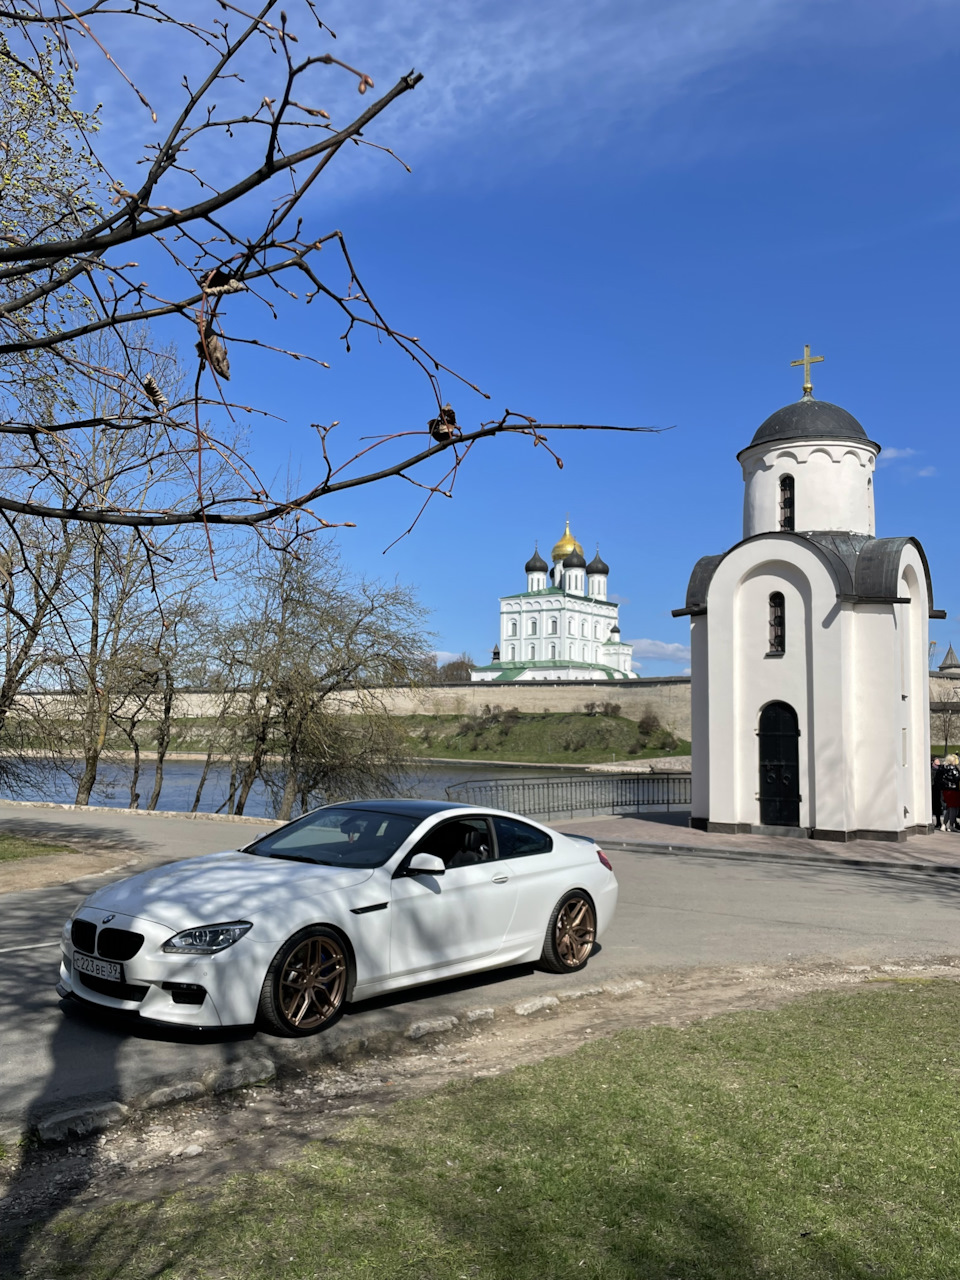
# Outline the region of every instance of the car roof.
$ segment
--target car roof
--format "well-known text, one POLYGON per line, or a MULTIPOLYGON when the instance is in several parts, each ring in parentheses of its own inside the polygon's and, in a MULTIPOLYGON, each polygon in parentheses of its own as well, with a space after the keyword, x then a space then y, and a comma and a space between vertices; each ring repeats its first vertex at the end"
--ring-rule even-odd
POLYGON ((404 816, 423 819, 441 811, 469 808, 461 802, 423 799, 385 799, 383 800, 362 800, 340 803, 328 807, 333 808, 375 812, 397 816, 404 816))

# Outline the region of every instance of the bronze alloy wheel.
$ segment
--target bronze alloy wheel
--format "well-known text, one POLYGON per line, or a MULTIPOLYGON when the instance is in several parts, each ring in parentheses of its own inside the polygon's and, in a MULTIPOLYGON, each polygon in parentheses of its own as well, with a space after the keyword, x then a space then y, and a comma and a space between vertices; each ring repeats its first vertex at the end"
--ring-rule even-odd
POLYGON ((547 970, 558 973, 572 972, 583 968, 592 953, 596 939, 596 915, 593 902, 584 891, 575 890, 565 896, 557 905, 552 913, 545 940, 541 963, 547 970))
POLYGON ((319 1031, 336 1020, 342 1008, 347 990, 350 963, 346 944, 335 930, 317 925, 294 935, 277 954, 266 975, 260 1001, 260 1015, 271 1029, 284 1035, 303 1036, 319 1031))
POLYGON ((342 1002, 346 979, 346 957, 342 947, 330 935, 308 937, 294 949, 283 966, 278 981, 278 990, 280 1010, 286 1020, 294 1027, 305 1030, 315 1029, 330 1018, 342 1002))

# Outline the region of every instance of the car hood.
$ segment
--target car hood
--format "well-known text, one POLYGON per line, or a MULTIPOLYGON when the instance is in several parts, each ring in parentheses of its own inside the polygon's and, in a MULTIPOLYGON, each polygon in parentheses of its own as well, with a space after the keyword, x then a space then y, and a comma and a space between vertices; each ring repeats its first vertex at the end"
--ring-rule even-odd
POLYGON ((235 919, 251 919, 265 912, 289 910, 290 904, 333 891, 348 889, 369 879, 373 872, 368 868, 329 867, 229 851, 163 865, 102 888, 87 898, 83 906, 142 918, 177 930, 204 924, 224 922, 235 919))

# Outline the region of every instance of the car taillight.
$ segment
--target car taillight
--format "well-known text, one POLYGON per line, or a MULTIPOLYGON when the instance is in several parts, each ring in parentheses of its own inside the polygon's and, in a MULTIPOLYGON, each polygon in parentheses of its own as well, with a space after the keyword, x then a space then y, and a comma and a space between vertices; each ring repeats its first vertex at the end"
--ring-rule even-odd
POLYGON ((603 866, 612 871, 614 870, 612 864, 603 851, 598 846, 597 851, 598 857, 603 866))

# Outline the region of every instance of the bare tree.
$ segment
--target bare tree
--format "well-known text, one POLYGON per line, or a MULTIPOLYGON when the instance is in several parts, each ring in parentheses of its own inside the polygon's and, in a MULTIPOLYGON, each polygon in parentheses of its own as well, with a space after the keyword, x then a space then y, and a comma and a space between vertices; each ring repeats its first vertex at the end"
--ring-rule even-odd
POLYGON ((462 683, 471 682, 471 673, 476 664, 468 653, 462 652, 458 657, 439 666, 437 673, 437 682, 443 684, 462 683))
POLYGON ((960 682, 941 680, 939 682, 938 697, 936 701, 931 701, 931 722, 932 736, 935 742, 942 742, 944 754, 950 751, 951 738, 957 736, 960 729, 960 682))
MULTIPOLYGON (((80 338, 105 331, 116 336, 115 359, 95 372, 115 390, 110 411, 81 415, 65 399, 42 428, 28 404, 0 416, 0 434, 22 438, 32 455, 26 472, 0 460, 0 510, 32 513, 47 519, 147 528, 174 525, 256 525, 290 538, 325 521, 322 499, 390 477, 401 477, 431 496, 450 492, 459 468, 477 442, 505 433, 523 434, 558 460, 537 417, 509 411, 466 427, 446 400, 445 381, 485 394, 443 364, 420 340, 388 320, 361 279, 341 230, 314 227, 310 198, 344 148, 369 147, 394 155, 376 136, 381 117, 421 82, 413 70, 375 99, 373 77, 332 53, 334 34, 319 18, 312 0, 292 0, 295 23, 270 0, 251 15, 230 0, 197 0, 187 12, 157 0, 91 0, 72 8, 62 0, 0 0, 0 67, 32 85, 39 104, 31 127, 50 157, 41 191, 30 191, 5 221, 0 239, 0 358, 27 363, 60 385, 92 372, 75 348, 80 338), (321 444, 323 464, 304 485, 274 491, 230 433, 233 418, 262 412, 227 396, 231 360, 252 347, 324 366, 323 352, 281 350, 264 341, 260 319, 288 305, 326 304, 342 321, 345 349, 364 330, 405 354, 425 377, 425 424, 390 424, 382 435, 366 439, 337 431, 338 421, 311 424, 321 444), (193 494, 192 503, 171 505, 153 485, 150 502, 133 507, 100 489, 75 468, 66 499, 47 444, 95 429, 120 438, 147 426, 154 432, 158 451, 176 459, 193 494), (81 55, 105 55, 157 132, 141 155, 130 151, 127 113, 106 113, 101 123, 75 112, 71 98, 74 74, 84 73, 81 55), (130 358, 128 334, 144 321, 174 323, 197 349, 196 366, 187 393, 175 397, 165 379, 162 359, 154 369, 130 358), (158 83, 152 107, 143 88, 134 85, 111 51, 118 24, 142 24, 162 52, 153 65, 180 76, 180 67, 203 64, 178 84, 158 83), (331 75, 350 78, 364 98, 364 109, 337 123, 325 106, 331 75), (82 161, 80 180, 54 153, 50 134, 82 161), (227 463, 211 476, 210 458, 227 463), (231 163, 219 163, 224 143, 231 163), (143 176, 129 185, 138 164, 143 176)), ((584 424, 551 424, 551 430, 598 429, 584 424)), ((80 456, 64 444, 55 459, 80 456)))
POLYGON ((69 526, 43 527, 36 519, 2 513, 0 520, 0 612, 3 628, 3 673, 0 682, 0 778, 7 789, 18 789, 46 767, 47 758, 56 756, 62 735, 60 721, 63 708, 50 693, 50 653, 45 639, 48 626, 58 623, 58 601, 69 573, 76 543, 69 526))
MULTIPOLYGON (((161 705, 158 773, 150 806, 155 807, 167 745, 172 698, 172 638, 188 598, 208 574, 201 530, 174 527, 159 531, 84 522, 73 530, 70 578, 56 594, 47 589, 56 607, 57 628, 48 628, 49 648, 58 650, 62 682, 76 715, 76 749, 82 760, 75 803, 88 805, 104 751, 109 749, 112 730, 118 728, 134 753, 138 774, 140 744, 136 728, 151 713, 158 694, 161 705)), ((92 424, 65 443, 57 437, 46 447, 63 492, 80 476, 107 501, 136 512, 149 504, 157 492, 173 511, 185 503, 180 466, 161 446, 162 425, 145 420, 136 430, 120 433, 92 424)), ((108 334, 82 340, 77 352, 88 373, 76 386, 91 422, 125 411, 120 389, 103 371, 109 367, 114 347, 108 334)), ((149 356, 147 334, 143 331, 128 340, 125 355, 135 372, 149 356)), ((179 383, 176 363, 171 352, 164 352, 172 387, 179 383)), ((137 806, 136 778, 131 789, 131 806, 137 806)))
POLYGON ((242 814, 258 779, 267 787, 279 817, 288 819, 296 808, 347 795, 393 792, 404 737, 384 706, 385 690, 410 683, 420 671, 429 636, 424 629, 424 611, 402 587, 351 581, 330 549, 311 542, 297 557, 263 546, 258 553, 258 567, 235 597, 239 608, 221 624, 216 682, 222 692, 221 712, 213 726, 202 784, 206 781, 215 752, 228 756, 230 767, 229 791, 221 809, 242 814))

